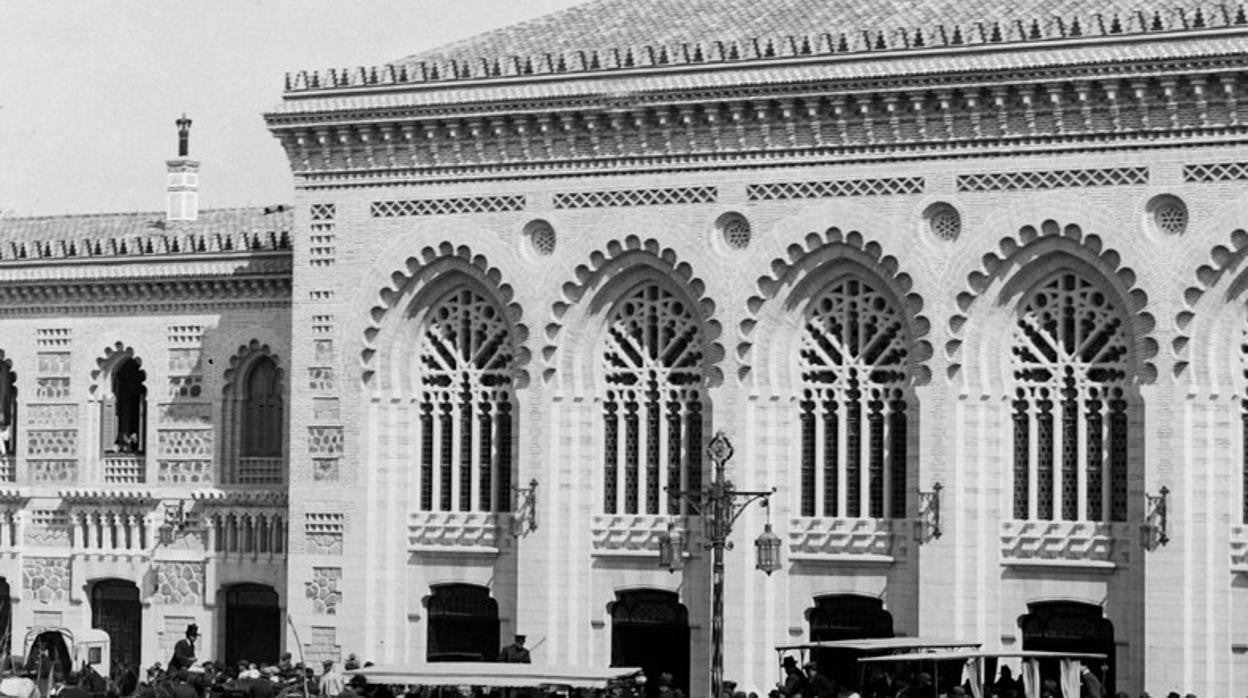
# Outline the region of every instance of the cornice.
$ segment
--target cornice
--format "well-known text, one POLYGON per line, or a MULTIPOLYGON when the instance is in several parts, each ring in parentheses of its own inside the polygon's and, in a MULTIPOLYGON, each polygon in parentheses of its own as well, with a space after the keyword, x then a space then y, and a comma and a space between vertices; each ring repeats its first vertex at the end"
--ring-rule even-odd
POLYGON ((239 490, 205 489, 192 492, 190 496, 191 500, 201 503, 206 506, 257 505, 284 507, 288 504, 288 492, 276 490, 239 490))
POLYGON ((284 276, 263 276, 219 278, 66 280, 0 282, 0 316, 55 315, 80 313, 103 314, 125 314, 159 309, 163 311, 202 311, 206 309, 226 307, 289 307, 291 299, 291 280, 288 274, 284 276))
POLYGON ((0 283, 16 281, 86 280, 120 279, 125 280, 189 278, 215 278, 245 276, 290 275, 292 267, 292 252, 288 249, 277 251, 164 255, 80 257, 42 256, 0 260, 0 283))

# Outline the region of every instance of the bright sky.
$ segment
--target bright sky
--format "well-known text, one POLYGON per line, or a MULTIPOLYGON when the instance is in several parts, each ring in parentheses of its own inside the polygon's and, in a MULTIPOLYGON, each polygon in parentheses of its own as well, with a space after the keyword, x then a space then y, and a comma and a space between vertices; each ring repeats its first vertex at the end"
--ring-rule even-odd
POLYGON ((119 0, 0 0, 0 212, 20 216, 164 209, 165 160, 176 155, 175 119, 184 111, 192 118, 191 155, 201 161, 200 207, 263 205, 293 201, 292 180, 284 154, 260 116, 279 102, 286 71, 379 64, 484 31, 578 4, 581 0, 119 0))

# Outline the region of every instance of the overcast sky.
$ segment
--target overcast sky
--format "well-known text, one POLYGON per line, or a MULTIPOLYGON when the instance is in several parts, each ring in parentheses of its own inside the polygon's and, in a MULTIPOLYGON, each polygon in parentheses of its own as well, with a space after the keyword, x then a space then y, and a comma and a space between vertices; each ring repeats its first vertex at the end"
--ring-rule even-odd
POLYGON ((286 71, 379 64, 484 31, 577 4, 583 0, 406 0, 0 0, 0 211, 15 215, 163 210, 165 160, 177 154, 175 120, 184 111, 192 118, 191 155, 201 161, 201 207, 227 207, 292 202, 294 190, 285 157, 260 116, 279 102, 286 71))

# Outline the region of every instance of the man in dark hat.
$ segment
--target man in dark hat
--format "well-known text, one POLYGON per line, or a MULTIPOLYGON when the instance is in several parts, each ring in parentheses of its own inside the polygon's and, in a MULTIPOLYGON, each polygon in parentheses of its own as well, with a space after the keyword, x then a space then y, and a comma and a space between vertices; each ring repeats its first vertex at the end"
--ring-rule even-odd
POLYGON ((799 667, 796 659, 791 656, 786 656, 781 663, 786 675, 784 681, 777 685, 781 694, 786 697, 795 696, 801 696, 807 698, 809 694, 807 677, 799 667))
POLYGON ((521 634, 514 635, 514 642, 500 650, 498 661, 506 663, 531 663, 529 650, 525 648, 526 636, 521 634))
POLYGON ((169 662, 169 671, 180 670, 184 671, 194 664, 196 660, 194 643, 198 637, 198 625, 193 623, 187 626, 185 637, 176 643, 173 656, 169 662))

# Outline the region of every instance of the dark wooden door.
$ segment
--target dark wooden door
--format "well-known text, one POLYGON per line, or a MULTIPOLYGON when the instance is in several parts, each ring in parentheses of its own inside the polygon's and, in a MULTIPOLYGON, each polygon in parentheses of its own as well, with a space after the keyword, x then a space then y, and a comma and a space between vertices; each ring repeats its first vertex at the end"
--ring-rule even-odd
POLYGON ((142 613, 139 588, 132 582, 123 580, 105 580, 95 584, 91 591, 92 627, 106 631, 112 640, 110 657, 113 667, 128 664, 138 665, 141 659, 142 613))
POLYGON ((226 593, 225 656, 226 662, 232 664, 240 660, 259 663, 277 663, 280 657, 281 639, 281 615, 277 592, 269 586, 253 584, 244 584, 231 587, 226 593))
POLYGON ((675 593, 657 590, 637 590, 617 593, 617 600, 612 606, 612 666, 629 667, 641 667, 648 679, 646 695, 654 695, 657 691, 661 676, 666 673, 672 675, 672 685, 687 695, 691 695, 689 685, 690 639, 687 612, 675 593))
MULTIPOLYGON (((1114 695, 1116 678, 1114 632, 1113 624, 1106 619, 1100 606, 1072 601, 1048 601, 1028 604, 1029 613, 1020 618, 1024 650, 1078 653, 1098 653, 1108 655, 1105 663, 1098 666, 1088 666, 1104 684, 1106 695, 1114 695)), ((1042 680, 1056 680, 1060 687, 1060 668, 1058 660, 1044 660, 1040 666, 1042 680)))

